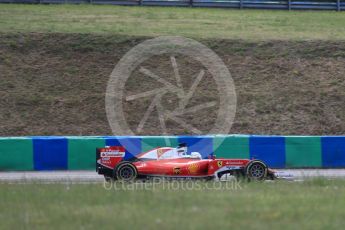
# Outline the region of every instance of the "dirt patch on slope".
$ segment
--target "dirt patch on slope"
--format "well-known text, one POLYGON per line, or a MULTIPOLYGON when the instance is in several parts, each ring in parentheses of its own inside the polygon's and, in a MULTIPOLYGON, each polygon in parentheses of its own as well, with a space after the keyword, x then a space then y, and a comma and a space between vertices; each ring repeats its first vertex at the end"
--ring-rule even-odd
MULTIPOLYGON (((103 135, 112 134, 106 117, 104 100, 107 82, 114 67, 121 57, 134 46, 149 38, 71 34, 33 34, 0 34, 0 136, 33 135, 103 135)), ((246 42, 237 40, 200 40, 217 53, 228 67, 234 80, 238 100, 236 115, 231 133, 292 135, 333 135, 345 133, 345 42, 293 41, 246 42)), ((129 127, 135 130, 153 98, 149 97, 138 100, 124 101, 124 109, 129 127)), ((211 129, 217 115, 218 103, 213 108, 182 116, 183 121, 194 126, 205 133, 211 129)), ((191 106, 210 101, 216 101, 219 97, 212 76, 206 72, 189 105, 191 106)), ((160 83, 154 81, 136 70, 126 84, 126 96, 162 87, 160 83)), ((176 61, 179 66, 184 88, 187 92, 201 68, 200 64, 183 56, 177 56, 176 61)), ((171 63, 168 56, 158 56, 143 64, 144 67, 174 84, 171 63)), ((154 111, 139 134, 145 135, 162 134, 160 123, 154 111)), ((173 121, 166 121, 169 134, 193 134, 188 128, 178 125, 173 121)), ((178 104, 178 98, 173 94, 166 94, 163 99, 163 107, 172 111, 178 104)))

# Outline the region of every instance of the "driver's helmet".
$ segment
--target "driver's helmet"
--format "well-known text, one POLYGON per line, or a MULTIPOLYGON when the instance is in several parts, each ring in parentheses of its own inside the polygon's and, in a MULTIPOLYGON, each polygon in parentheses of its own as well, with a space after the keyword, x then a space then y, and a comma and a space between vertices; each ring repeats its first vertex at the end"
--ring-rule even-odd
POLYGON ((178 156, 182 156, 187 155, 187 145, 185 143, 181 143, 177 148, 177 150, 178 156))

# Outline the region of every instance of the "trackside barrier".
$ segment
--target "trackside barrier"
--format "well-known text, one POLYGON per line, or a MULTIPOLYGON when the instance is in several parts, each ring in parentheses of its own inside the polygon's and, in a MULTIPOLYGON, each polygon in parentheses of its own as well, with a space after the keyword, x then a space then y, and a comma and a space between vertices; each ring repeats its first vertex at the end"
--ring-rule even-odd
POLYGON ((20 3, 43 4, 83 4, 87 3, 92 4, 128 5, 157 6, 181 6, 204 7, 238 8, 241 9, 245 8, 262 9, 275 9, 298 10, 336 10, 338 11, 345 10, 345 0, 275 0, 0 0, 0 3, 20 3))
POLYGON ((254 158, 264 160, 270 167, 277 168, 300 168, 304 167, 321 168, 345 168, 345 136, 267 136, 245 135, 217 135, 213 136, 169 136, 165 137, 159 136, 87 136, 83 137, 77 136, 69 136, 65 137, 57 136, 41 137, 37 136, 33 137, 0 137, 0 171, 45 170, 95 170, 95 148, 110 145, 123 145, 126 149, 125 158, 130 158, 140 153, 156 147, 169 146, 175 147, 180 143, 187 143, 188 147, 188 152, 200 152, 205 159, 209 154, 213 154, 220 158, 254 158))

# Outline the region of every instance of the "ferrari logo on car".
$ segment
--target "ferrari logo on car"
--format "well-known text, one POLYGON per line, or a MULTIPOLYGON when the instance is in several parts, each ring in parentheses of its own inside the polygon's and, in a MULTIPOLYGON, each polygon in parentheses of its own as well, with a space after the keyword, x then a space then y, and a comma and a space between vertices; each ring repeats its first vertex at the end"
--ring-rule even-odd
POLYGON ((176 176, 177 175, 181 173, 181 169, 179 167, 175 167, 173 170, 173 172, 176 176))
POLYGON ((222 161, 217 161, 217 164, 219 168, 222 167, 223 163, 222 161))

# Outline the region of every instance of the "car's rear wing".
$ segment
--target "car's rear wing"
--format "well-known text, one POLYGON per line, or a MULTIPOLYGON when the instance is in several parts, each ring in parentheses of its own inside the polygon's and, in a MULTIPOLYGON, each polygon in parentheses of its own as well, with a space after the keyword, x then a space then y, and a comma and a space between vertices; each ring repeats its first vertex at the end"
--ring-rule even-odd
POLYGON ((104 174, 105 171, 112 171, 119 162, 122 161, 125 155, 125 148, 122 146, 107 146, 103 148, 97 148, 96 151, 96 171, 100 174, 104 174))

